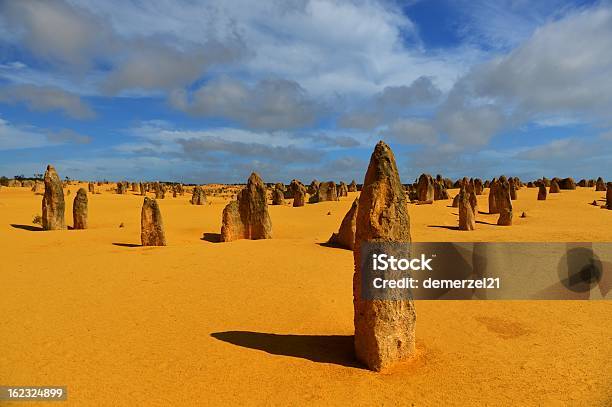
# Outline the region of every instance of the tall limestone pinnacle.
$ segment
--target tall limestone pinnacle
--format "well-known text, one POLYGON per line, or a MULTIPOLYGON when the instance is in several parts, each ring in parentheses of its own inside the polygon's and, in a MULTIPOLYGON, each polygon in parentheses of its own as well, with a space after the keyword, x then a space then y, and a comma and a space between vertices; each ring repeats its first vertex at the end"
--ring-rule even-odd
POLYGON ((66 229, 65 220, 65 204, 62 183, 55 169, 52 165, 48 165, 44 177, 45 190, 42 202, 42 224, 43 230, 57 230, 66 229))
POLYGON ((224 209, 222 217, 221 242, 227 242, 239 239, 268 239, 272 237, 272 225, 268 211, 266 189, 262 179, 256 173, 252 173, 248 180, 245 188, 239 192, 236 200, 229 203, 224 209))
POLYGON ((411 241, 409 216, 406 197, 399 176, 393 152, 384 142, 380 141, 375 148, 368 167, 358 205, 355 238, 354 256, 355 272, 353 279, 354 322, 355 328, 355 350, 357 358, 371 370, 380 371, 410 357, 415 351, 415 336, 416 312, 412 300, 366 300, 361 294, 361 245, 365 242, 398 242, 407 243, 411 241))

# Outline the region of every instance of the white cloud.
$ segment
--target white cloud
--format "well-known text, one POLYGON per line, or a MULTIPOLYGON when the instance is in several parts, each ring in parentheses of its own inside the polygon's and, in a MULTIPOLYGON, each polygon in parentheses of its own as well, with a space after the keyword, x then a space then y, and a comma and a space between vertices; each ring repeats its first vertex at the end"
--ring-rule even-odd
POLYGON ((400 119, 388 125, 390 126, 381 132, 381 135, 402 144, 421 144, 432 145, 438 143, 438 134, 435 128, 427 121, 415 119, 400 119))
POLYGON ((197 116, 228 119, 250 128, 255 129, 273 130, 306 127, 314 124, 320 108, 297 83, 285 80, 263 80, 252 86, 248 86, 239 81, 226 78, 220 78, 206 84, 195 91, 192 95, 188 95, 184 92, 175 92, 171 98, 171 104, 175 107, 197 116))
POLYGON ((89 106, 78 96, 70 93, 58 88, 53 87, 29 85, 9 85, 0 88, 0 102, 13 104, 21 102, 26 104, 30 110, 47 112, 48 111, 58 110, 63 112, 68 116, 79 119, 88 119, 92 118, 96 115, 89 106))
MULTIPOLYGON (((154 33, 145 37, 128 37, 120 35, 109 22, 109 16, 93 12, 82 4, 72 4, 59 0, 42 1, 4 2, 0 5, 0 20, 16 34, 6 40, 16 42, 25 47, 41 60, 52 64, 59 73, 70 72, 80 81, 85 77, 92 76, 99 80, 98 89, 115 94, 125 91, 153 91, 166 90, 190 84, 204 74, 207 69, 214 64, 227 62, 239 57, 242 52, 242 45, 235 35, 222 44, 212 36, 194 44, 174 36, 161 36, 154 33)), ((156 15, 156 20, 168 16, 156 15)))
POLYGON ((47 139, 51 142, 55 144, 73 143, 74 144, 88 144, 92 142, 92 137, 85 135, 80 134, 72 130, 68 129, 63 129, 56 132, 51 132, 47 134, 47 139))
POLYGON ((0 150, 10 150, 32 148, 43 147, 51 144, 45 135, 31 128, 23 128, 15 126, 7 121, 0 118, 0 150))
POLYGON ((560 114, 568 112, 574 115, 581 114, 590 117, 608 115, 612 104, 612 11, 611 7, 599 7, 579 12, 539 28, 530 39, 508 54, 476 67, 463 80, 462 86, 467 86, 474 92, 472 96, 490 99, 502 105, 514 109, 514 114, 525 120, 544 114, 560 114))
POLYGON ((49 147, 64 144, 86 144, 91 142, 91 137, 81 134, 69 129, 63 129, 56 131, 42 129, 31 126, 19 126, 0 118, 0 151, 5 150, 13 150, 35 148, 49 147))

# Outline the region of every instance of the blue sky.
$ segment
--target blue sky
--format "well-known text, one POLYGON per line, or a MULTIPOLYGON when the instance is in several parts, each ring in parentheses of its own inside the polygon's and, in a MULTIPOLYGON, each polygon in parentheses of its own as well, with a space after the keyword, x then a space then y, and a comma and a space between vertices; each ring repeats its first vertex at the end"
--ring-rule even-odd
POLYGON ((612 178, 612 3, 608 1, 437 1, 349 1, 307 0, 253 2, 249 0, 171 1, 68 0, 22 1, 0 0, 0 176, 42 173, 47 163, 54 163, 61 176, 84 179, 168 180, 191 183, 244 182, 251 171, 258 171, 267 182, 303 179, 362 181, 373 146, 380 138, 392 145, 404 183, 424 172, 452 177, 473 176, 488 178, 502 174, 529 179, 541 177, 612 178))

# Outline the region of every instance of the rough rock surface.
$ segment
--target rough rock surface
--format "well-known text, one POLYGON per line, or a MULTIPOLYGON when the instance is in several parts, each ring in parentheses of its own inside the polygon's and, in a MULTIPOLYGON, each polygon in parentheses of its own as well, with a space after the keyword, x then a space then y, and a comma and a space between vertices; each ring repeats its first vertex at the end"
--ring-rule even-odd
POLYGON ((406 197, 401 183, 392 151, 382 140, 375 147, 366 174, 358 204, 354 253, 355 274, 353 280, 354 315, 355 333, 355 350, 357 358, 371 370, 380 371, 410 357, 415 351, 415 336, 416 312, 412 300, 367 300, 361 297, 361 242, 411 242, 410 225, 406 197))
POLYGON ((246 187, 238 193, 237 200, 231 202, 224 208, 222 220, 221 237, 221 242, 227 242, 239 239, 268 239, 272 237, 272 225, 268 211, 266 195, 266 188, 261 178, 256 173, 252 173, 248 180, 246 187))
POLYGON ((459 220, 459 230, 469 231, 475 229, 475 215, 474 210, 470 201, 470 193, 468 193, 466 189, 462 189, 458 195, 459 220))
POLYGON ((475 191, 475 184, 473 178, 468 181, 465 177, 462 182, 462 189, 465 189, 468 197, 468 201, 469 201, 475 217, 478 212, 478 204, 477 197, 475 191))
POLYGON ((39 194, 44 193, 44 184, 43 182, 35 181, 30 190, 36 194, 39 194))
POLYGON ((339 184, 337 191, 338 193, 338 197, 344 197, 348 196, 348 188, 344 182, 342 180, 339 184))
POLYGON ((332 181, 327 181, 329 182, 324 182, 320 183, 318 188, 317 193, 311 196, 310 201, 312 203, 327 201, 337 201, 338 199, 336 184, 332 181))
POLYGON ((84 188, 80 188, 77 192, 73 202, 73 229, 87 229, 88 225, 88 201, 87 192, 84 188))
POLYGON ((518 196, 517 192, 518 188, 518 182, 516 178, 510 177, 508 181, 509 183, 510 199, 513 200, 517 200, 518 196))
POLYGON ((306 197, 306 187, 298 180, 295 179, 290 182, 289 189, 291 191, 293 199, 293 207, 300 207, 305 205, 306 197))
POLYGON ((280 188, 277 186, 273 189, 272 194, 272 205, 284 205, 284 191, 280 188))
POLYGON ((348 191, 351 192, 357 192, 357 185, 355 180, 351 180, 353 181, 348 185, 348 191))
POLYGON ((58 230, 66 228, 65 221, 65 205, 62 184, 58 175, 55 169, 52 165, 48 165, 44 177, 45 190, 42 202, 42 224, 43 230, 58 230))
POLYGON ((477 178, 476 177, 473 181, 474 185, 474 191, 476 195, 482 195, 483 193, 483 183, 481 179, 477 178))
POLYGON ((141 212, 141 240, 142 246, 166 246, 166 242, 161 213, 158 204, 156 200, 145 196, 141 212))
POLYGON ((454 208, 458 208, 459 206, 460 193, 459 193, 453 198, 452 207, 454 208))
POLYGON ((417 193, 419 201, 429 201, 434 199, 434 184, 431 175, 427 174, 421 174, 418 180, 417 187, 417 193))
POLYGON ((508 226, 512 225, 513 212, 511 199, 510 194, 510 185, 508 180, 502 175, 497 183, 495 201, 500 215, 498 219, 497 224, 501 226, 508 226))
POLYGON ((488 198, 489 210, 489 214, 492 214, 499 213, 498 207, 496 201, 496 192, 498 184, 498 180, 496 178, 492 178, 494 179, 489 183, 489 194, 488 198))
POLYGON ((444 181, 440 175, 437 175, 436 179, 434 181, 434 200, 443 200, 450 199, 448 192, 446 188, 446 185, 444 181))
POLYGON ((198 185, 196 185, 193 190, 192 196, 190 202, 191 204, 196 205, 204 205, 207 201, 205 193, 203 189, 198 185))
POLYGON ((547 196, 547 192, 546 187, 543 183, 539 183, 539 187, 538 193, 537 200, 546 200, 547 196))
POLYGON ((338 233, 333 233, 328 242, 330 244, 351 250, 355 249, 354 248, 358 202, 358 198, 356 198, 348 212, 346 214, 341 223, 338 233))
POLYGON ((569 177, 570 178, 564 178, 558 181, 558 182, 560 189, 565 190, 575 190, 576 188, 576 184, 573 178, 569 177))
POLYGON ((311 195, 315 195, 319 189, 320 183, 318 180, 314 179, 309 186, 307 192, 311 195))
POLYGON ((606 185, 601 177, 598 177, 595 184, 595 190, 598 191, 606 191, 606 185))
POLYGON ((558 183, 556 179, 554 179, 550 181, 549 193, 560 193, 560 188, 558 183))
POLYGON ((606 208, 610 210, 612 210, 612 182, 608 182, 607 184, 606 199, 606 208))

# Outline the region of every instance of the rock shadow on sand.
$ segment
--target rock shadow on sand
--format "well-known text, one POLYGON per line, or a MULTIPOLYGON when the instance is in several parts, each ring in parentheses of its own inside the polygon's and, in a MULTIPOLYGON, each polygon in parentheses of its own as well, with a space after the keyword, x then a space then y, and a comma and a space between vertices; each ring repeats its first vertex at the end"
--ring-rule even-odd
POLYGON ((201 240, 206 241, 213 243, 220 243, 221 241, 221 235, 222 234, 218 233, 205 232, 202 237, 201 240))
POLYGON ((43 231, 43 228, 39 226, 28 225, 16 224, 11 224, 10 226, 16 229, 20 229, 30 231, 43 231))
POLYGON ((278 334, 244 331, 226 331, 211 333, 212 337, 221 341, 247 348, 259 350, 275 355, 287 356, 305 359, 319 363, 329 363, 348 367, 364 369, 357 361, 354 355, 354 337, 350 335, 302 335, 278 334))
POLYGON ((112 244, 116 246, 123 247, 127 247, 131 248, 138 247, 142 247, 142 245, 140 244, 127 243, 123 243, 113 242, 112 244))
POLYGON ((459 227, 457 226, 439 225, 428 225, 428 227, 433 228, 440 228, 452 230, 459 230, 459 227))

